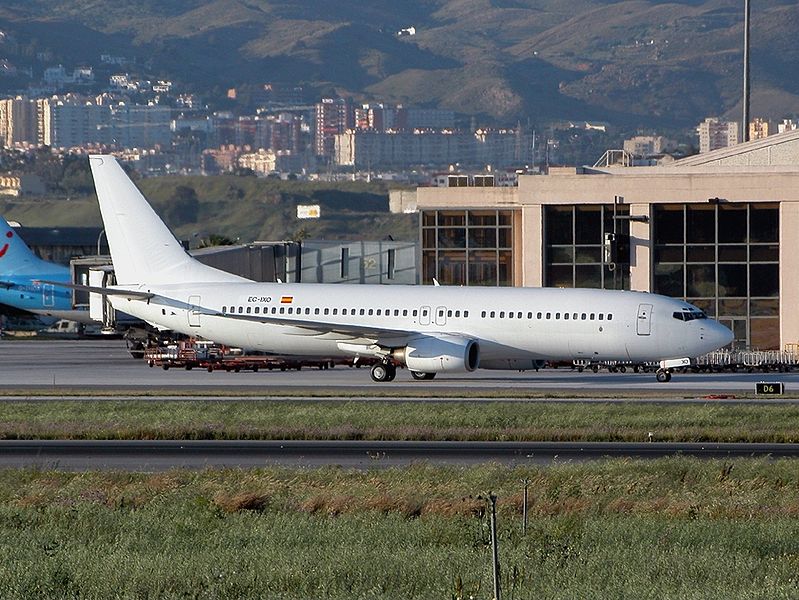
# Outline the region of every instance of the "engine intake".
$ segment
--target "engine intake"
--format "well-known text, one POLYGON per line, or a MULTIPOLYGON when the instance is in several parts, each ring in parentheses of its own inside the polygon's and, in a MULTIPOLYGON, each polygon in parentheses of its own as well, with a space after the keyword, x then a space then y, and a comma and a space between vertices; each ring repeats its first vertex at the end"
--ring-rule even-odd
POLYGON ((407 346, 392 350, 392 358, 413 371, 432 373, 449 371, 454 372, 473 371, 478 367, 480 351, 477 341, 450 335, 442 335, 437 337, 425 336, 412 340, 407 346))

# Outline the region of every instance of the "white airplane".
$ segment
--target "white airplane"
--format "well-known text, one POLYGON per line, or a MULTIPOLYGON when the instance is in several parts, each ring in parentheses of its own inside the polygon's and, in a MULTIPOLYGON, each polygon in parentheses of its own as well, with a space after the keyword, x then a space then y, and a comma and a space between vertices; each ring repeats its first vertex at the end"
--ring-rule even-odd
POLYGON ((516 370, 533 369, 540 360, 659 361, 658 381, 670 381, 672 369, 690 364, 692 358, 727 345, 733 340, 732 332, 687 302, 649 293, 587 289, 257 283, 204 265, 188 255, 112 156, 93 155, 90 162, 118 285, 93 291, 108 295, 114 308, 140 318, 156 326, 234 346, 282 354, 369 357, 379 359, 370 372, 374 382, 393 381, 398 366, 406 366, 415 379, 432 379, 438 372, 471 372, 478 368, 516 370))

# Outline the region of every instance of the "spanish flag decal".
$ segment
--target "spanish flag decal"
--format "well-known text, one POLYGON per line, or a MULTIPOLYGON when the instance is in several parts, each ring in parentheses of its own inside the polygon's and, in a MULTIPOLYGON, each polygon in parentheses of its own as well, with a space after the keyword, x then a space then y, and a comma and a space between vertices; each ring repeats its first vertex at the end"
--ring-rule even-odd
POLYGON ((282 296, 281 299, 281 304, 291 304, 293 301, 293 296, 282 296))

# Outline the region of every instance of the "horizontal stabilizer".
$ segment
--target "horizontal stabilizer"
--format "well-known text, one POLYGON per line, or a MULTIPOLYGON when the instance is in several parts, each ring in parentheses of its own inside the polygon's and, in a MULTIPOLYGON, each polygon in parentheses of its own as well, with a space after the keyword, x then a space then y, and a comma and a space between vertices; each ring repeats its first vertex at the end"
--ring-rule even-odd
POLYGON ((147 300, 156 296, 156 294, 134 290, 128 290, 116 288, 112 288, 82 285, 56 281, 34 280, 34 283, 52 284, 53 285, 75 290, 99 294, 105 296, 116 296, 132 300, 147 300))

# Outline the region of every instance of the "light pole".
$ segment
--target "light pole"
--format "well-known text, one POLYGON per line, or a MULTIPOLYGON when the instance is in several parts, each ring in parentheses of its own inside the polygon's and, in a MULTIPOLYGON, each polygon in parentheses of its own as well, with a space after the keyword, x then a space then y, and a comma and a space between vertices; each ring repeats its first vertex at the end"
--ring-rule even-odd
POLYGON ((744 0, 745 5, 744 26, 744 46, 743 69, 743 115, 742 120, 743 134, 742 138, 743 142, 749 141, 749 129, 750 113, 749 114, 750 95, 750 0, 744 0))

